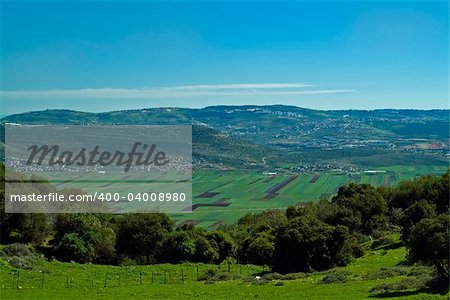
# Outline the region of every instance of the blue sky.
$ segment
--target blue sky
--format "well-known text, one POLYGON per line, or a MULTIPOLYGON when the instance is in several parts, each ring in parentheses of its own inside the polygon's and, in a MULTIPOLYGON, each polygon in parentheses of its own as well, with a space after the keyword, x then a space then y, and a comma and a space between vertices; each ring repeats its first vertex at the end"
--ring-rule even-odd
POLYGON ((64 108, 88 111, 97 111, 166 106, 199 107, 221 104, 286 104, 318 109, 431 108, 448 108, 448 57, 449 13, 447 1, 294 1, 288 2, 192 1, 98 1, 1 1, 1 115, 50 108, 64 108))

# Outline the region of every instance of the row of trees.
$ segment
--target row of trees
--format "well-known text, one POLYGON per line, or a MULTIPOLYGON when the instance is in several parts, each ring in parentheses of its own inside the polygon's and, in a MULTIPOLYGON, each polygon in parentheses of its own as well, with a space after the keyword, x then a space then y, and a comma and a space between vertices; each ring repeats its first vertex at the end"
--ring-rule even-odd
POLYGON ((236 260, 241 263, 249 263, 272 266, 275 271, 286 272, 321 270, 348 264, 352 259, 364 254, 363 242, 369 239, 381 239, 395 231, 400 232, 402 242, 407 246, 409 261, 433 264, 441 277, 448 280, 449 264, 449 176, 449 172, 442 176, 424 176, 412 181, 406 181, 393 188, 372 186, 365 184, 350 184, 340 188, 336 196, 330 201, 323 200, 319 202, 289 208, 285 211, 277 210, 245 215, 235 224, 212 232, 192 226, 177 227, 167 215, 159 213, 142 213, 117 216, 102 214, 67 214, 53 215, 31 214, 1 214, 2 243, 18 241, 39 244, 48 243, 51 255, 65 261, 90 262, 109 264, 120 264, 126 260, 144 264, 164 262, 176 263, 184 261, 212 263, 219 263, 227 259, 236 260))

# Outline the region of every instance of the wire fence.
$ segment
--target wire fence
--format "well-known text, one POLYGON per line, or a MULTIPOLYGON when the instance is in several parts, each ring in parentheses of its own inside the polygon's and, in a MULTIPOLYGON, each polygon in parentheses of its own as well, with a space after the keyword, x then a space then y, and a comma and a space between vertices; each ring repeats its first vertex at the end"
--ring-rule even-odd
POLYGON ((168 265, 120 267, 91 266, 84 268, 79 265, 75 268, 69 268, 60 267, 52 269, 42 270, 25 270, 17 269, 9 271, 9 276, 2 276, 0 287, 5 288, 19 289, 52 288, 100 288, 134 286, 154 284, 180 284, 188 282, 198 281, 205 277, 212 270, 219 272, 226 272, 245 277, 253 276, 258 273, 268 271, 269 267, 248 265, 209 265, 203 264, 181 265, 168 265))

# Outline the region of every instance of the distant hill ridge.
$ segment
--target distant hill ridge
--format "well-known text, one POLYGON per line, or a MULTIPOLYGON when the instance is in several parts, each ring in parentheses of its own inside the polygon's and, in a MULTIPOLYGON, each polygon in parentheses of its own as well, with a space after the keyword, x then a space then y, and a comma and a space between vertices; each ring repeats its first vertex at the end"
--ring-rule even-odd
POLYGON ((344 165, 373 166, 397 164, 410 164, 417 160, 427 163, 441 165, 449 163, 445 156, 449 149, 449 120, 450 110, 379 109, 375 110, 317 110, 285 105, 252 105, 232 106, 221 105, 202 108, 186 108, 168 107, 137 109, 95 113, 61 109, 52 109, 11 115, 0 119, 4 123, 59 125, 112 124, 125 125, 174 125, 193 124, 194 158, 206 165, 217 167, 237 166, 242 167, 269 167, 279 165, 323 164, 337 166, 344 165))
MULTIPOLYGON (((50 109, 39 111, 35 111, 9 115, 0 119, 1 122, 38 122, 42 123, 51 121, 51 125, 55 122, 79 122, 84 120, 90 122, 95 121, 99 122, 106 121, 108 117, 112 119, 116 115, 116 120, 120 120, 120 118, 124 114, 128 116, 138 113, 147 116, 146 121, 157 120, 159 114, 167 115, 172 115, 175 119, 196 121, 196 117, 201 118, 204 113, 213 112, 218 112, 245 111, 249 113, 274 112, 288 112, 295 113, 302 112, 311 117, 319 115, 323 117, 327 115, 332 116, 339 116, 348 115, 352 116, 395 117, 404 117, 408 116, 412 117, 429 116, 448 121, 450 112, 450 109, 432 109, 428 110, 414 109, 385 109, 363 110, 356 109, 334 110, 318 110, 305 108, 289 105, 282 105, 225 105, 209 106, 202 108, 190 108, 168 107, 134 109, 95 113, 91 112, 85 112, 67 109, 50 109), (155 113, 156 116, 148 116, 149 113, 155 113), (70 117, 70 119, 63 119, 66 117, 70 117), (52 118, 57 116, 59 119, 52 118)), ((126 120, 121 120, 126 123, 139 122, 128 117, 126 120)))

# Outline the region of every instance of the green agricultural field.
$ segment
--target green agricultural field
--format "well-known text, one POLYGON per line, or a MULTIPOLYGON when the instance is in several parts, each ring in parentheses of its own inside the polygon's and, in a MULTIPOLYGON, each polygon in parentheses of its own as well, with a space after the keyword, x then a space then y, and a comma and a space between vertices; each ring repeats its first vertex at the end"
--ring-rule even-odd
POLYGON ((430 294, 412 288, 395 292, 388 292, 380 294, 369 292, 372 288, 384 284, 399 282, 413 282, 420 279, 423 274, 431 270, 426 267, 409 267, 400 265, 405 258, 406 252, 403 248, 385 250, 381 249, 369 252, 345 268, 338 268, 331 271, 307 274, 293 280, 281 279, 272 280, 266 279, 256 280, 255 276, 269 269, 259 266, 223 265, 189 264, 172 265, 168 264, 144 266, 104 266, 88 264, 64 263, 56 261, 36 263, 30 270, 12 268, 4 258, 0 256, 0 299, 60 299, 64 298, 79 299, 246 299, 381 299, 448 299, 448 295, 430 294), (219 269, 223 272, 234 275, 226 281, 197 281, 209 269, 219 269), (346 272, 348 276, 347 282, 326 284, 322 281, 329 272, 346 272))
MULTIPOLYGON (((180 202, 171 204, 177 206, 172 211, 186 210, 186 212, 171 214, 172 218, 179 224, 190 223, 209 229, 213 229, 224 224, 232 224, 245 214, 270 209, 284 209, 292 205, 298 205, 308 202, 331 198, 338 190, 342 186, 351 182, 358 183, 365 183, 377 186, 383 185, 388 186, 396 185, 402 180, 412 179, 419 175, 432 174, 443 174, 448 168, 444 166, 408 166, 393 166, 381 168, 377 168, 355 173, 340 172, 304 173, 284 173, 272 175, 253 170, 200 170, 194 171, 192 179, 192 212, 189 212, 189 204, 180 208, 180 202)), ((176 182, 172 174, 151 175, 151 179, 141 173, 125 175, 127 180, 124 180, 123 174, 94 174, 84 175, 71 182, 50 182, 59 188, 74 187, 80 188, 88 193, 117 192, 122 194, 141 192, 143 182, 147 191, 166 189, 169 185, 172 192, 181 192, 185 191, 190 182, 176 182), (99 186, 99 180, 104 182, 99 186)), ((127 209, 141 209, 143 205, 135 201, 131 205, 127 202, 127 209)), ((166 211, 171 206, 165 206, 166 211)))
POLYGON ((380 168, 358 173, 331 172, 300 174, 290 173, 274 175, 265 175, 260 172, 252 171, 226 171, 206 170, 198 171, 193 174, 193 209, 192 213, 177 214, 172 216, 179 223, 190 222, 206 228, 214 228, 221 224, 230 224, 237 221, 243 214, 270 209, 283 209, 289 206, 322 199, 328 199, 337 192, 340 186, 353 182, 358 183, 365 183, 377 186, 383 185, 390 186, 398 184, 401 180, 412 179, 418 175, 433 174, 444 174, 448 167, 436 166, 393 166, 385 168, 380 168), (270 193, 271 189, 277 189, 275 193, 270 193))

